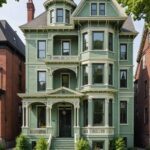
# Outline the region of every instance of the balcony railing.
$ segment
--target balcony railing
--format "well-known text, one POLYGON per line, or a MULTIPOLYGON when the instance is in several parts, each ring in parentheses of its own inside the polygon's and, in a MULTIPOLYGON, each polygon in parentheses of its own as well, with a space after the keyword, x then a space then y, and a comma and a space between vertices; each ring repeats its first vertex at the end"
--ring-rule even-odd
POLYGON ((46 134, 46 128, 33 128, 35 129, 30 129, 30 134, 46 134))
POLYGON ((49 59, 45 60, 49 63, 58 62, 67 62, 65 63, 69 62, 70 64, 70 62, 77 63, 79 61, 79 57, 78 56, 74 56, 73 54, 73 56, 69 55, 65 56, 55 55, 51 56, 50 55, 49 59))
POLYGON ((114 135, 114 128, 112 127, 83 127, 82 130, 82 134, 85 135, 114 135))

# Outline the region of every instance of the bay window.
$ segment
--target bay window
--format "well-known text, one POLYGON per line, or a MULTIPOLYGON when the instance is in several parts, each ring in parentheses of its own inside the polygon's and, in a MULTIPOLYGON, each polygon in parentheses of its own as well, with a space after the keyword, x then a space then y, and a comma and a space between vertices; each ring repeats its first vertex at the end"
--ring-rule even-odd
POLYGON ((70 21, 70 11, 69 10, 65 10, 65 19, 66 23, 68 23, 69 25, 70 21))
POLYGON ((62 8, 57 8, 56 13, 56 22, 61 23, 63 23, 64 12, 62 8))
POLYGON ((109 33, 108 38, 108 47, 109 51, 113 51, 113 34, 111 33, 109 33))
POLYGON ((83 85, 87 85, 88 83, 88 65, 83 65, 82 69, 83 71, 82 75, 83 73, 83 80, 82 78, 83 82, 83 85))
POLYGON ((109 85, 112 85, 113 83, 113 65, 111 64, 109 64, 109 76, 108 74, 109 78, 109 85))
POLYGON ((88 49, 88 33, 84 33, 83 36, 83 51, 89 50, 88 49))

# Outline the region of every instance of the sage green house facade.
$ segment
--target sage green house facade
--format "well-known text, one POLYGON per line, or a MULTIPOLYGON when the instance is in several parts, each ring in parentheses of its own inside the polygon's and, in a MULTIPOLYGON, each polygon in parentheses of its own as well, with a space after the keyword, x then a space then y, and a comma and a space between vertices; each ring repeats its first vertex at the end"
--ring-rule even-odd
POLYGON ((131 17, 126 15, 116 0, 81 0, 78 6, 71 0, 47 0, 44 2, 45 12, 25 25, 21 26, 26 38, 26 93, 18 95, 22 96, 23 112, 23 120, 22 133, 28 136, 33 145, 41 137, 45 137, 49 144, 49 150, 57 149, 66 150, 67 148, 71 150, 75 149, 75 142, 81 137, 85 137, 89 142, 92 149, 99 148, 108 150, 110 141, 116 136, 123 136, 128 147, 133 147, 134 140, 134 121, 133 78, 133 41, 137 33, 134 27, 131 17))

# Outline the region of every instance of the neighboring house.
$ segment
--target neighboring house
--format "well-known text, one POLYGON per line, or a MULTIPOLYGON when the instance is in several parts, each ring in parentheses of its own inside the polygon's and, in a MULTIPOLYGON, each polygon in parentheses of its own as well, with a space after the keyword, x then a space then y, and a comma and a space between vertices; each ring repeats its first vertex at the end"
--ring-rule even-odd
POLYGON ((138 63, 135 76, 135 144, 138 146, 146 147, 150 146, 150 124, 149 120, 150 114, 149 116, 150 108, 150 98, 149 94, 150 82, 150 66, 149 68, 150 62, 150 32, 149 28, 145 25, 141 43, 140 48, 138 53, 137 62, 138 63))
POLYGON ((22 133, 28 136, 33 146, 39 137, 44 136, 48 141, 51 150, 56 149, 66 150, 67 148, 71 150, 75 149, 74 144, 80 136, 87 138, 92 149, 97 148, 108 150, 109 144, 114 136, 123 136, 128 147, 132 147, 134 142, 134 100, 133 77, 133 41, 137 33, 135 30, 131 17, 126 15, 116 0, 81 0, 78 6, 71 0, 47 0, 44 2, 45 12, 32 20, 34 13, 34 5, 32 1, 28 1, 28 23, 21 26, 26 38, 26 92, 21 94, 23 106, 23 120, 22 133))
POLYGON ((21 129, 21 124, 22 124, 21 120, 22 116, 21 111, 21 103, 20 99, 17 94, 25 91, 25 64, 24 66, 25 58, 25 47, 23 43, 16 33, 5 20, 0 20, 0 143, 3 142, 8 146, 10 146, 15 143, 16 136, 20 133, 21 129))

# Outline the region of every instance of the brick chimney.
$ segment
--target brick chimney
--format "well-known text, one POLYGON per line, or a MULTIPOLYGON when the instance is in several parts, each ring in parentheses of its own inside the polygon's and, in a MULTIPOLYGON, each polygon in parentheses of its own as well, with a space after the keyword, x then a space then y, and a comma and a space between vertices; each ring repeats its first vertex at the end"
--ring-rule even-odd
POLYGON ((27 21, 29 22, 33 20, 34 18, 35 9, 34 4, 32 0, 28 0, 27 7, 27 21))

